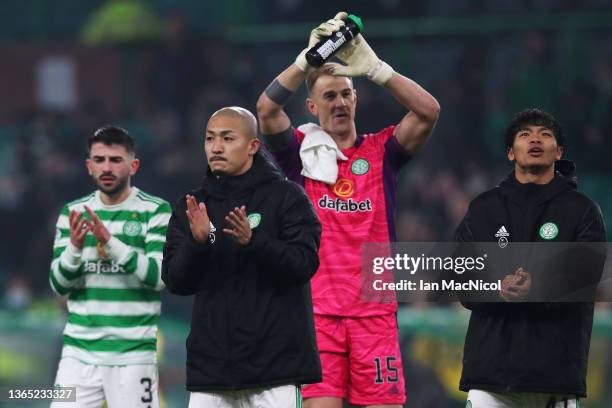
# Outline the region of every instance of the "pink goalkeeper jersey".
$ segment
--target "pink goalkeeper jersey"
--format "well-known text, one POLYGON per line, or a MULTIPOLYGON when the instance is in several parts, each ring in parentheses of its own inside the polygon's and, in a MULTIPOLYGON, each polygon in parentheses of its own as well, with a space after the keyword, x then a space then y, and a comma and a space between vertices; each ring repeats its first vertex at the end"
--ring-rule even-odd
POLYGON ((301 176, 302 164, 298 152, 305 134, 294 128, 294 137, 288 147, 272 153, 288 178, 302 185, 312 202, 323 227, 319 253, 320 267, 311 281, 314 314, 357 317, 381 315, 396 312, 397 302, 364 302, 360 299, 361 289, 361 244, 369 242, 386 242, 395 241, 394 209, 395 205, 395 191, 399 170, 410 159, 410 155, 399 144, 393 134, 395 126, 390 126, 374 134, 358 135, 354 147, 342 150, 348 161, 338 160, 339 171, 337 183, 333 186, 301 176))

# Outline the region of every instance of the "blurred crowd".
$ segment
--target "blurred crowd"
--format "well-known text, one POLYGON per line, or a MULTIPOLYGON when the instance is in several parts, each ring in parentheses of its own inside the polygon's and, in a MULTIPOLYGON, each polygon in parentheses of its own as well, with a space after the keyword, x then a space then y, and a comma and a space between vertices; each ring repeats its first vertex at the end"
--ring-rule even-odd
MULTIPOLYGON (((19 107, 0 107, 0 222, 5 233, 0 251, 0 284, 3 307, 23 308, 36 299, 49 295, 48 270, 57 214, 64 203, 91 192, 95 187, 85 172, 86 141, 95 129, 106 124, 116 124, 127 128, 138 142, 137 153, 143 164, 133 183, 146 191, 174 202, 181 194, 198 185, 204 172, 203 133, 206 118, 215 110, 226 105, 238 105, 253 110, 258 96, 276 74, 290 64, 307 41, 308 31, 297 41, 232 42, 197 28, 186 10, 163 14, 159 40, 126 45, 85 47, 75 41, 61 52, 78 65, 86 58, 79 54, 100 55, 101 61, 112 61, 113 70, 102 69, 94 82, 113 83, 113 96, 101 98, 98 89, 107 86, 77 78, 77 101, 70 107, 58 108, 41 102, 19 107)), ((526 107, 540 107, 558 116, 568 135, 567 157, 577 162, 579 182, 600 203, 606 216, 612 216, 612 199, 606 189, 605 178, 610 175, 609 155, 612 151, 612 42, 612 26, 590 28, 587 21, 582 29, 545 26, 541 29, 493 31, 486 34, 392 36, 378 35, 368 41, 377 53, 399 72, 417 81, 438 99, 442 107, 441 118, 427 147, 401 174, 396 217, 399 241, 449 241, 473 196, 495 185, 511 170, 503 145, 503 129, 514 113, 526 107)), ((607 2, 547 1, 436 1, 409 8, 398 0, 384 0, 377 7, 361 5, 367 36, 368 18, 382 19, 392 15, 408 18, 428 16, 439 17, 484 14, 599 11, 607 2)), ((359 133, 372 132, 399 121, 405 113, 388 93, 363 79, 355 80, 358 96, 357 121, 359 133)), ((267 0, 265 9, 240 17, 244 21, 261 24, 283 21, 315 24, 335 13, 334 2, 326 5, 326 15, 298 0, 267 0)), ((295 124, 316 120, 305 109, 303 89, 286 107, 295 124)), ((248 12, 250 3, 238 1, 248 12)))

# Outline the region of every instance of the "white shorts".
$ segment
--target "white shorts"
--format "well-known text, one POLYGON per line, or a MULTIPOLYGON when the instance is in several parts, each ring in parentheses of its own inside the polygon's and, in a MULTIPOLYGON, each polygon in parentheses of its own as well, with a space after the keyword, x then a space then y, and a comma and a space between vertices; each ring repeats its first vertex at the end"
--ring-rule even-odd
POLYGON ((51 408, 101 408, 105 400, 108 408, 159 408, 158 392, 158 372, 155 364, 119 366, 102 366, 87 364, 72 358, 64 358, 60 360, 55 382, 55 386, 66 387, 76 387, 76 403, 56 402, 51 404, 51 408))
POLYGON ((302 408, 302 400, 300 387, 293 385, 285 385, 271 388, 260 388, 235 391, 203 392, 191 392, 189 404, 188 408, 302 408))
POLYGON ((469 390, 466 408, 580 408, 579 399, 574 395, 559 395, 540 393, 497 393, 479 390, 469 390))

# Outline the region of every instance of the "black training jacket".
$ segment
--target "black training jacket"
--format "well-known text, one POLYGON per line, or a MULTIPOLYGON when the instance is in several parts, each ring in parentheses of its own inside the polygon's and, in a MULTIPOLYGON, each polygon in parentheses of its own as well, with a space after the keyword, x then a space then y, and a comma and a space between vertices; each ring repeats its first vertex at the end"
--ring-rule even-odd
MULTIPOLYGON (((482 303, 463 303, 472 310, 464 346, 463 369, 460 384, 460 390, 477 389, 498 392, 533 392, 571 394, 582 397, 586 396, 586 370, 593 318, 593 303, 482 303)), ((601 212, 597 204, 576 190, 575 181, 556 172, 554 179, 548 185, 520 184, 512 173, 499 186, 480 195, 471 202, 467 213, 457 230, 457 240, 463 242, 484 242, 497 241, 495 234, 502 225, 508 230, 510 242, 544 242, 538 231, 542 223, 553 222, 559 227, 555 242, 606 242, 605 227, 601 212)), ((605 258, 604 254, 594 265, 599 279, 605 258)), ((576 273, 590 273, 578 269, 576 273)))
POLYGON ((186 216, 185 197, 179 198, 173 209, 164 250, 162 278, 170 292, 180 295, 194 295, 190 333, 187 339, 187 390, 193 391, 234 390, 290 384, 314 383, 321 381, 321 370, 314 332, 310 280, 319 266, 318 251, 322 229, 310 202, 301 187, 284 179, 265 154, 260 152, 255 157, 253 167, 243 175, 231 177, 216 177, 208 173, 201 188, 192 192, 198 203, 204 201, 213 227, 207 244, 199 244, 192 237, 186 216), (222 230, 228 226, 224 218, 231 210, 244 205, 252 223, 252 240, 246 247, 238 244, 222 230))

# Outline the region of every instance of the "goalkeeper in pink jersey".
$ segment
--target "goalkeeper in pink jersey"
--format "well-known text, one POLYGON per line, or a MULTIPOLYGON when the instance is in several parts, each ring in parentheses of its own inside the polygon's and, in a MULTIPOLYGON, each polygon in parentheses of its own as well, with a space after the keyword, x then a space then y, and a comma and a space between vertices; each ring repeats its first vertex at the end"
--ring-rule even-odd
POLYGON ((308 47, 267 87, 258 100, 257 107, 261 131, 268 146, 288 178, 303 185, 323 226, 321 245, 319 250, 320 266, 311 282, 317 341, 323 367, 323 383, 304 386, 305 408, 341 408, 344 399, 355 405, 371 407, 398 407, 406 401, 396 317, 397 303, 363 302, 360 297, 361 245, 366 242, 395 242, 394 220, 395 192, 399 171, 424 144, 438 119, 440 108, 435 98, 413 81, 397 73, 386 63, 379 59, 360 34, 335 55, 345 64, 326 64, 317 70, 309 65, 305 58, 306 50, 344 25, 347 13, 341 12, 312 31, 308 47), (357 134, 355 122, 356 93, 351 77, 364 76, 385 89, 409 112, 398 123, 372 134, 357 134), (318 119, 319 125, 310 123, 295 128, 282 107, 305 80, 308 89, 307 108, 318 119))

